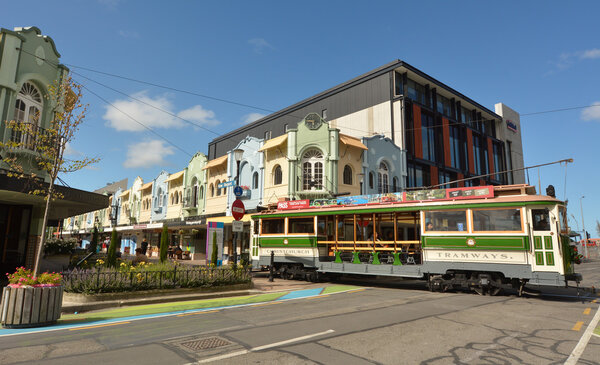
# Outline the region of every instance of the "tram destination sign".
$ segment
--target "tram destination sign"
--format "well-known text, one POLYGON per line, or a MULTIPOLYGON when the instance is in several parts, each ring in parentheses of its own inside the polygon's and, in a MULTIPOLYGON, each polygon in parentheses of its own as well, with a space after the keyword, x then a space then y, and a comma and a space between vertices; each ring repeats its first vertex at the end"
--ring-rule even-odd
POLYGON ((403 192, 381 194, 361 195, 328 199, 302 200, 279 202, 277 208, 279 210, 289 210, 321 207, 340 206, 365 205, 378 204, 403 203, 423 201, 452 200, 486 198, 490 198, 494 197, 494 193, 493 186, 480 186, 476 187, 472 187, 441 189, 416 190, 403 192))

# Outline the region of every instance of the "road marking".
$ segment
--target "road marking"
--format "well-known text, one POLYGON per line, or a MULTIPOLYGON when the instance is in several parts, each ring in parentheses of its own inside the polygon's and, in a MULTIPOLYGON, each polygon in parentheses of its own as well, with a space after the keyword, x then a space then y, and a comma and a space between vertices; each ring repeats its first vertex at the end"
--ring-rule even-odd
POLYGON ((320 295, 311 297, 303 298, 309 300, 314 299, 325 298, 331 296, 328 294, 324 294, 326 295, 320 295))
POLYGON ((584 315, 589 315, 591 311, 591 308, 586 308, 583 312, 584 315))
POLYGON ((565 363, 565 365, 576 365, 579 359, 586 347, 591 337, 594 333, 593 332, 597 325, 600 320, 600 307, 591 321, 588 326, 586 330, 580 339, 578 343, 565 363))
POLYGON ((99 325, 82 327, 68 329, 71 331, 81 330, 88 329, 104 327, 130 323, 129 321, 125 321, 125 322, 112 323, 99 325))
POLYGON ((202 314, 209 313, 219 312, 221 310, 211 310, 207 311, 203 311, 190 313, 185 313, 177 315, 177 317, 182 317, 192 315, 202 314))
POLYGON ((356 289, 347 291, 347 293, 352 293, 364 291, 366 290, 366 288, 362 288, 360 289, 356 289))
POLYGON ((321 332, 303 336, 282 341, 252 348, 248 350, 243 350, 231 353, 213 357, 201 360, 195 363, 190 363, 185 365, 199 364, 211 362, 221 360, 246 354, 250 352, 262 351, 263 350, 288 344, 324 335, 335 332, 333 329, 329 329, 329 330, 321 332))
POLYGON ((576 331, 580 331, 581 328, 584 323, 585 322, 579 321, 573 326, 572 330, 576 331))

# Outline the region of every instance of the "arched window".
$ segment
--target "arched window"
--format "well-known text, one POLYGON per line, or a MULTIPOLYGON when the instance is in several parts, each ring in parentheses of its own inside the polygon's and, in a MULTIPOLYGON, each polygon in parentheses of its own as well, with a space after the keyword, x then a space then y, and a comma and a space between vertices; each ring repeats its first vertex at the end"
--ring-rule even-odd
POLYGON ((252 181, 252 189, 258 189, 258 172, 254 172, 253 174, 252 181))
POLYGON ((211 183, 209 187, 210 195, 210 197, 214 197, 214 185, 211 183))
POLYGON ((282 184, 282 170, 280 165, 276 165, 273 172, 273 184, 276 185, 282 184))
POLYGON ((199 198, 202 199, 203 199, 204 190, 203 192, 203 186, 200 186, 199 191, 199 198))
POLYGON ((379 166, 378 175, 378 193, 380 194, 389 192, 389 172, 387 164, 385 162, 381 162, 379 166))
POLYGON ((219 196, 221 195, 221 190, 218 186, 220 182, 220 180, 217 180, 215 183, 216 191, 216 195, 219 196))
POLYGON ((343 172, 343 184, 348 185, 352 185, 352 167, 351 169, 350 165, 345 165, 343 172))
POLYGON ((179 195, 176 191, 175 193, 174 196, 175 194, 174 200, 175 198, 175 204, 178 204, 179 202, 179 195))
POLYGON ((373 172, 369 172, 369 189, 373 189, 374 187, 374 176, 373 172))
POLYGON ((323 188, 323 166, 324 162, 323 155, 320 150, 314 149, 310 149, 304 153, 302 158, 303 176, 303 190, 310 190, 313 188, 320 190, 323 188))
POLYGON ((179 204, 183 203, 182 196, 182 191, 179 191, 179 195, 178 204, 179 204))
POLYGON ((174 203, 174 195, 172 192, 170 195, 170 204, 173 205, 174 203))
POLYGON ((397 177, 394 177, 393 180, 393 192, 397 192, 398 190, 398 181, 397 177))
POLYGON ((31 123, 39 125, 39 119, 43 104, 42 103, 42 96, 38 89, 31 83, 27 82, 22 87, 17 96, 17 99, 15 107, 15 113, 14 117, 15 121, 31 123))

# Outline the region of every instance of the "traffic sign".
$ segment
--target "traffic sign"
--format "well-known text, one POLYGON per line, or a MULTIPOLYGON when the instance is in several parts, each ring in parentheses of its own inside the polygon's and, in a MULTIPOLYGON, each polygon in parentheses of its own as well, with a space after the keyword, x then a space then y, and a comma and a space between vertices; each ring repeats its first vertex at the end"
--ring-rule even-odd
POLYGON ((226 181, 218 184, 217 187, 220 189, 234 186, 235 184, 235 180, 229 180, 231 181, 226 181))
POLYGON ((244 190, 244 189, 239 186, 236 186, 233 191, 234 191, 234 195, 237 197, 239 197, 243 194, 244 190))
POLYGON ((243 227, 244 223, 236 220, 232 222, 232 232, 243 232, 243 227))
POLYGON ((232 215, 235 220, 241 220, 243 217, 245 213, 245 208, 243 203, 241 199, 237 199, 233 202, 232 206, 231 211, 232 209, 232 215))

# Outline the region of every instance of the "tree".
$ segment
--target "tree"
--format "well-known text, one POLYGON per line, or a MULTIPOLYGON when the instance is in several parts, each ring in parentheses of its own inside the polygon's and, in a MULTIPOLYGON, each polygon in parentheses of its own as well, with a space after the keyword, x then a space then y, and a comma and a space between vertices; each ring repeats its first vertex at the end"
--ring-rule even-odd
POLYGON ((107 252, 107 266, 110 267, 116 267, 116 252, 118 241, 117 243, 118 238, 116 229, 114 227, 112 233, 110 243, 107 252))
POLYGON ((92 237, 92 239, 88 248, 89 252, 96 253, 99 239, 99 234, 98 229, 95 225, 94 227, 92 237))
POLYGON ((163 228, 161 235, 160 246, 160 261, 161 263, 167 261, 168 245, 168 228, 166 224, 165 225, 164 223, 163 228))
POLYGON ((87 113, 87 105, 82 104, 82 86, 73 81, 68 74, 47 89, 53 117, 48 128, 44 129, 39 125, 40 117, 39 113, 33 117, 33 121, 6 121, 7 129, 11 129, 13 135, 20 136, 5 142, 0 142, 0 146, 4 151, 2 160, 9 166, 8 176, 27 180, 28 194, 45 196, 45 207, 40 239, 38 243, 34 269, 34 274, 38 276, 40 262, 46 237, 46 229, 51 202, 56 199, 62 198, 61 194, 56 191, 55 182, 59 175, 77 171, 91 164, 98 162, 98 158, 66 159, 64 153, 67 145, 73 141, 77 132, 87 113), (14 152, 19 149, 28 149, 36 152, 30 160, 26 160, 20 155, 14 152))
POLYGON ((212 241, 213 241, 211 255, 211 265, 212 263, 215 267, 217 265, 218 257, 218 252, 217 237, 217 233, 215 232, 213 232, 212 241))

